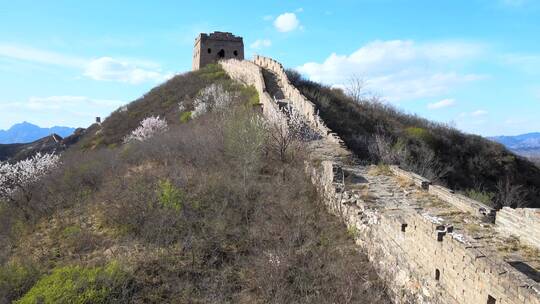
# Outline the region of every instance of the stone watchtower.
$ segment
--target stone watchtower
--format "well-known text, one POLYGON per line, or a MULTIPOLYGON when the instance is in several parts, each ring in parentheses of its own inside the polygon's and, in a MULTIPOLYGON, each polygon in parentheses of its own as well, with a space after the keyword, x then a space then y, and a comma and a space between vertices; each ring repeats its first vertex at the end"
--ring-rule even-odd
POLYGON ((194 48, 192 69, 197 70, 210 63, 214 63, 221 59, 226 59, 235 58, 240 60, 244 60, 244 52, 243 37, 235 36, 231 33, 225 32, 213 32, 215 33, 208 34, 202 33, 196 38, 194 48))

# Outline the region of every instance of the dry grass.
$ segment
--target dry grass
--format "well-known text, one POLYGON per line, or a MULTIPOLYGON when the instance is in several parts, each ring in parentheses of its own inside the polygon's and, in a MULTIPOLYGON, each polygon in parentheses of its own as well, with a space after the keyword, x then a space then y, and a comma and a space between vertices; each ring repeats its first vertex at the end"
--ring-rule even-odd
POLYGON ((415 186, 414 182, 404 177, 400 176, 397 176, 399 177, 396 177, 397 183, 400 187, 404 188, 408 188, 415 187, 415 186))
POLYGON ((497 248, 498 251, 505 254, 511 254, 516 253, 522 256, 526 259, 532 261, 540 262, 540 249, 530 246, 519 241, 517 237, 512 236, 504 238, 497 248))
POLYGON ((374 166, 370 166, 368 173, 370 175, 376 175, 389 176, 393 176, 393 174, 388 165, 382 164, 381 164, 374 166))

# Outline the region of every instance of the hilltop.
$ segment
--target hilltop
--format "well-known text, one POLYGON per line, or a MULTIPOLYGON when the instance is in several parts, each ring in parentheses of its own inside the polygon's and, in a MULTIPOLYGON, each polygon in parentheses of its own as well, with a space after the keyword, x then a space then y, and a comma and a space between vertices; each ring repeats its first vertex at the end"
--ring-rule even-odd
POLYGON ((77 142, 62 153, 59 166, 54 168, 47 177, 31 184, 21 194, 1 203, 0 213, 0 302, 33 303, 42 298, 47 302, 118 303, 173 303, 178 302, 205 303, 327 303, 331 301, 363 303, 387 302, 384 284, 375 273, 365 254, 356 249, 353 238, 355 231, 348 231, 337 219, 326 212, 318 194, 304 173, 305 146, 295 142, 282 156, 273 149, 259 112, 259 97, 255 89, 231 80, 218 65, 210 65, 198 71, 179 75, 111 114, 102 124, 90 126, 77 142), (126 141, 128 137, 148 116, 166 122, 166 131, 145 140, 126 141))

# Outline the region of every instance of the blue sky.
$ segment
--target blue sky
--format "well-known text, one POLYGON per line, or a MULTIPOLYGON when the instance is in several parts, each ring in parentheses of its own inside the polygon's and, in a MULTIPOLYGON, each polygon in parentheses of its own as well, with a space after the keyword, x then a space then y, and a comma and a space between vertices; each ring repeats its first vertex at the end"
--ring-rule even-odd
POLYGON ((296 68, 307 77, 330 85, 345 86, 353 76, 363 80, 367 91, 408 112, 453 125, 467 132, 485 135, 510 135, 540 130, 540 1, 527 0, 411 1, 336 1, 172 1, 7 1, 0 1, 0 130, 24 120, 44 126, 61 125, 86 127, 97 116, 105 116, 118 107, 141 96, 150 89, 173 75, 190 70, 194 37, 200 32, 229 31, 244 37, 246 55, 257 53, 273 57, 288 67, 296 68))

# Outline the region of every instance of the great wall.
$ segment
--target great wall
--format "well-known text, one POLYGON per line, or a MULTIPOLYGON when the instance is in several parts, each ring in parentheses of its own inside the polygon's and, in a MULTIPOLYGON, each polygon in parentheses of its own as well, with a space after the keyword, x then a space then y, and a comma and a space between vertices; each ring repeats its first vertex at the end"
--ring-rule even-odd
POLYGON ((286 125, 289 112, 294 110, 318 136, 308 143, 309 159, 306 163, 306 170, 322 197, 329 211, 342 219, 360 247, 366 253, 381 277, 387 282, 394 303, 494 304, 498 303, 540 304, 540 210, 523 208, 512 209, 507 207, 497 211, 481 203, 432 182, 425 178, 394 166, 364 166, 359 164, 340 138, 319 117, 316 106, 306 98, 290 82, 282 65, 271 58, 255 55, 251 61, 243 59, 243 38, 227 33, 215 32, 211 34, 201 34, 195 41, 193 68, 197 69, 209 63, 218 62, 231 78, 254 87, 258 93, 263 115, 269 119, 286 125))
POLYGON ((317 114, 315 105, 305 98, 289 81, 281 64, 273 59, 255 55, 252 61, 231 59, 219 61, 221 65, 231 78, 255 87, 259 94, 263 114, 272 119, 281 114, 278 104, 285 102, 298 111, 321 138, 310 142, 310 160, 306 165, 306 170, 323 197, 329 211, 340 217, 355 237, 357 243, 368 255, 383 279, 388 282, 391 295, 395 303, 433 303, 466 304, 523 303, 540 304, 540 279, 538 273, 540 262, 538 255, 540 244, 540 211, 533 209, 516 209, 504 208, 498 212, 481 203, 455 193, 449 189, 435 185, 425 178, 393 166, 386 171, 379 167, 358 165, 339 137, 328 128, 317 114), (279 87, 269 81, 270 74, 279 87))

